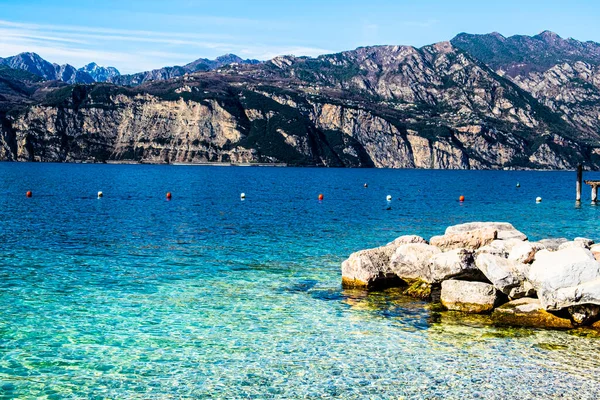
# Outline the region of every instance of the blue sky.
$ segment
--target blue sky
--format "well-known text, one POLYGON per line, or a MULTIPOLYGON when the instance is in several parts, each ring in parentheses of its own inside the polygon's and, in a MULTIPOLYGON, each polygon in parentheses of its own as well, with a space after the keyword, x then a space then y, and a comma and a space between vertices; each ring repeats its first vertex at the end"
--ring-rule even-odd
POLYGON ((77 67, 93 61, 103 65, 112 65, 126 73, 156 68, 167 65, 181 65, 201 57, 213 58, 226 53, 234 53, 245 58, 268 59, 280 54, 315 55, 351 49, 364 45, 393 44, 420 46, 450 39, 460 32, 485 33, 496 31, 506 36, 517 34, 533 35, 547 29, 566 37, 600 42, 600 1, 524 1, 505 0, 501 2, 432 0, 412 1, 304 0, 300 1, 234 0, 193 1, 187 0, 132 0, 72 1, 0 0, 0 58, 32 50, 52 62, 69 63, 77 67))

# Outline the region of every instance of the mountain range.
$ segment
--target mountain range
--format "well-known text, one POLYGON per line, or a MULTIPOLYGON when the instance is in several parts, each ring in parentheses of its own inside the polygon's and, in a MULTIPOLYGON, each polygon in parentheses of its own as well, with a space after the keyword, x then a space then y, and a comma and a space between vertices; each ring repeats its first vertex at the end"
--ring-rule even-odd
POLYGON ((418 48, 410 46, 372 46, 313 58, 283 56, 264 62, 228 55, 212 60, 201 59, 181 67, 169 67, 132 75, 120 75, 116 70, 91 64, 81 69, 48 63, 30 52, 0 60, 0 155, 0 160, 71 161, 209 162, 260 163, 282 162, 293 165, 364 167, 488 169, 505 168, 568 169, 582 163, 592 170, 600 168, 600 44, 566 39, 547 31, 538 35, 505 37, 497 33, 478 35, 461 33, 452 40, 418 48))

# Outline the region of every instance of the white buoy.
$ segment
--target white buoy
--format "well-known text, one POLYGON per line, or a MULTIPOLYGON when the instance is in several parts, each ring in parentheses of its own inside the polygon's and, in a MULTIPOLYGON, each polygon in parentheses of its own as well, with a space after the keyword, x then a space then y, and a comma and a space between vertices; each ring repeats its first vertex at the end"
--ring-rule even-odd
POLYGON ((246 198, 246 197, 245 193, 241 193, 240 195, 240 199, 242 199, 242 200, 246 198))
POLYGON ((541 197, 537 197, 536 199, 536 203, 541 203, 542 202, 542 198, 541 197))
POLYGON ((391 195, 387 195, 386 199, 387 201, 391 201, 392 200, 392 196, 391 195))
POLYGON ((517 183, 516 186, 518 189, 520 187, 520 183, 517 183))
POLYGON ((103 197, 103 193, 102 191, 98 191, 97 196, 98 198, 102 198, 103 197))

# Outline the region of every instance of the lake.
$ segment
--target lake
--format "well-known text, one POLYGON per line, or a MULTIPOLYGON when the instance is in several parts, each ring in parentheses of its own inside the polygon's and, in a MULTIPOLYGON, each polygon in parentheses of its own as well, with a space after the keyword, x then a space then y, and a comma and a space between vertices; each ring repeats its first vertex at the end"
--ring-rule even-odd
MULTIPOLYGON (((414 170, 0 163, 0 398, 438 398, 598 398, 600 394, 600 338, 566 332, 492 327, 475 318, 451 318, 430 311, 427 304, 401 297, 394 290, 380 293, 341 290, 340 264, 352 251, 384 244, 405 233, 428 237, 443 233, 446 226, 469 221, 509 221, 533 240, 549 237, 590 237, 599 241, 600 208, 589 205, 589 187, 585 186, 582 205, 575 206, 575 172, 414 170)), ((584 179, 600 178, 598 173, 585 172, 584 179)))

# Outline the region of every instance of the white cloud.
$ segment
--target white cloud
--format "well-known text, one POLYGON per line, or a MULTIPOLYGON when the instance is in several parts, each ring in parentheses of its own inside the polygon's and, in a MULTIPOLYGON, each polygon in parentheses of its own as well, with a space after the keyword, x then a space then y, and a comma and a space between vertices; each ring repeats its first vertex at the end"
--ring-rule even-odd
MULTIPOLYGON (((278 55, 288 54, 314 56, 332 52, 327 49, 308 46, 276 46, 265 44, 248 42, 247 38, 238 38, 226 35, 117 29, 63 25, 33 24, 0 20, 0 57, 5 57, 24 52, 34 52, 49 60, 60 64, 68 63, 78 67, 93 61, 101 65, 116 66, 123 73, 131 73, 158 68, 168 65, 182 65, 201 57, 212 58, 227 53, 234 53, 245 58, 270 59, 278 55)), ((228 22, 214 19, 212 23, 223 23, 228 22)))

